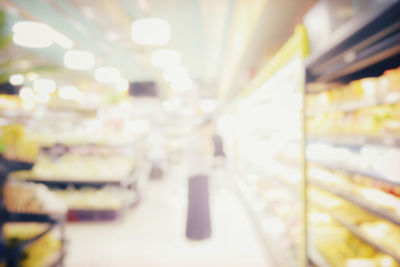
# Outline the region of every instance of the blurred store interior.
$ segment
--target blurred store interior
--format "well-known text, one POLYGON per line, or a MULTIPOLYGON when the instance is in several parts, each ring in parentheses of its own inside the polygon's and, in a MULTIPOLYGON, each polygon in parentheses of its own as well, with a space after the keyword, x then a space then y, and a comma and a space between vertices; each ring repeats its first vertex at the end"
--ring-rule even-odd
POLYGON ((29 0, 0 0, 0 267, 151 267, 155 266, 302 267, 400 267, 400 0, 29 0))

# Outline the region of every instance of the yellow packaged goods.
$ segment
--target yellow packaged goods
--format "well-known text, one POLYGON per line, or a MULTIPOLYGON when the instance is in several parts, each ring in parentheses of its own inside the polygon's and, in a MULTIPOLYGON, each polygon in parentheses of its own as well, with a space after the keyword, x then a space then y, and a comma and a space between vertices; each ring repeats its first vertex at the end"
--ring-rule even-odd
MULTIPOLYGON (((46 234, 31 244, 22 252, 21 259, 18 266, 23 267, 40 267, 47 266, 54 261, 54 257, 60 253, 61 245, 61 240, 51 231, 46 234)), ((21 241, 28 240, 36 236, 44 231, 48 227, 46 224, 28 223, 8 223, 4 225, 4 235, 6 240, 9 245, 14 245, 21 241)))
POLYGON ((39 179, 53 179, 55 178, 63 180, 88 180, 99 181, 120 180, 129 176, 134 166, 134 158, 130 156, 120 156, 116 155, 104 156, 87 155, 83 156, 71 154, 66 154, 58 158, 52 159, 45 155, 39 156, 37 161, 33 168, 33 175, 39 179), (118 165, 118 169, 114 167, 118 165))
POLYGON ((385 71, 383 76, 380 77, 380 86, 381 86, 386 90, 389 92, 394 91, 400 91, 400 67, 398 67, 398 68, 385 71))

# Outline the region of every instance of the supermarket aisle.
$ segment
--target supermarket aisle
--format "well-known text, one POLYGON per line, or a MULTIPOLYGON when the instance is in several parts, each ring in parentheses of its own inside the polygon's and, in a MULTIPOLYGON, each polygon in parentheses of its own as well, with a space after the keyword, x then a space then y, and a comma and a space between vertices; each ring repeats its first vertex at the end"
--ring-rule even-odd
POLYGON ((212 238, 205 241, 188 241, 185 236, 186 208, 187 202, 186 177, 184 168, 180 168, 173 171, 163 181, 150 181, 145 192, 145 198, 141 204, 130 212, 123 221, 115 223, 99 224, 75 224, 67 226, 67 235, 70 241, 66 263, 67 267, 137 266, 271 266, 266 258, 256 236, 241 204, 228 185, 224 180, 223 173, 214 176, 211 182, 211 193, 212 238))

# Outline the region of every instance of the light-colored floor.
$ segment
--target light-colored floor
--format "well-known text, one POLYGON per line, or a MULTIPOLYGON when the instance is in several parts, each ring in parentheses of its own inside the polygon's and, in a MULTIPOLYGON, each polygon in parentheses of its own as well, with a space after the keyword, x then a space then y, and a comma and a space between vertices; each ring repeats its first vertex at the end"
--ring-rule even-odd
POLYGON ((250 222, 241 203, 231 188, 228 178, 222 170, 211 177, 210 186, 210 197, 212 220, 212 238, 204 241, 190 241, 185 238, 185 231, 187 200, 187 176, 182 168, 177 168, 161 181, 149 181, 146 187, 144 198, 141 204, 129 212, 122 221, 112 223, 68 224, 67 229, 67 238, 69 239, 68 252, 65 262, 66 267, 96 267, 159 266, 219 266, 233 266, 237 267, 258 266, 272 266, 268 261, 250 222))

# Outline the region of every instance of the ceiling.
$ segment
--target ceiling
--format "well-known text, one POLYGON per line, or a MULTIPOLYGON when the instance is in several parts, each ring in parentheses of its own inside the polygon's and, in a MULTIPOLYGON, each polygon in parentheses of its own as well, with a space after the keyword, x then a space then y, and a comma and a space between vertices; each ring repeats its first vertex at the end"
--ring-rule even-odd
MULTIPOLYGON (((241 84, 238 79, 245 81, 252 76, 255 70, 277 50, 292 33, 295 23, 300 22, 301 16, 314 0, 251 0, 129 0, 0 0, 1 7, 6 13, 2 37, 11 35, 11 28, 14 23, 21 20, 31 20, 46 23, 74 41, 74 49, 82 49, 92 51, 96 57, 96 66, 112 66, 118 68, 124 77, 132 82, 149 81, 157 81, 161 89, 167 89, 160 70, 151 65, 150 60, 152 48, 136 45, 131 39, 131 24, 134 20, 146 17, 157 17, 165 20, 171 25, 171 39, 166 47, 178 50, 182 57, 182 63, 189 71, 189 75, 197 86, 200 97, 222 97, 241 84)), ((63 57, 65 49, 55 45, 41 49, 25 49, 12 44, 0 50, 3 78, 16 72, 25 72, 35 70, 42 76, 49 76, 61 83, 77 83, 83 81, 93 81, 93 71, 73 71, 63 68, 63 57)))

